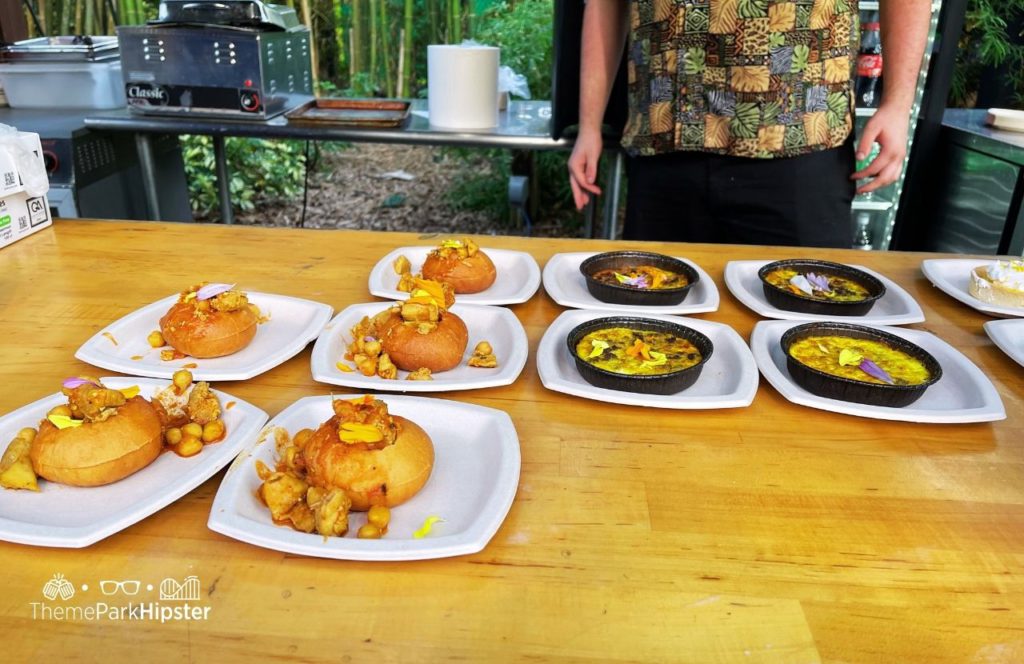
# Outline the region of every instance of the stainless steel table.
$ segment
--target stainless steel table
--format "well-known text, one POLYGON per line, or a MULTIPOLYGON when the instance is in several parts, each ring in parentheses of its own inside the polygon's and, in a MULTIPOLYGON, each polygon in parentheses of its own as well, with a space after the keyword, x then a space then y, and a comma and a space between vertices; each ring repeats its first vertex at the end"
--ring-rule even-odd
MULTIPOLYGON (((343 126, 326 127, 292 124, 282 115, 267 121, 250 121, 189 117, 142 115, 123 110, 96 113, 85 119, 86 127, 105 130, 134 132, 143 172, 148 205, 153 219, 161 220, 150 138, 152 134, 207 135, 213 137, 222 219, 229 224, 232 219, 228 172, 224 149, 224 137, 253 137, 257 138, 386 143, 526 150, 570 150, 573 144, 571 138, 552 139, 550 129, 551 106, 549 101, 511 101, 507 110, 500 112, 497 128, 478 131, 451 131, 432 127, 428 121, 426 100, 413 100, 411 116, 402 127, 390 129, 343 126)), ((623 162, 617 143, 611 153, 608 191, 604 201, 603 236, 611 238, 615 231, 615 212, 618 208, 623 162)))

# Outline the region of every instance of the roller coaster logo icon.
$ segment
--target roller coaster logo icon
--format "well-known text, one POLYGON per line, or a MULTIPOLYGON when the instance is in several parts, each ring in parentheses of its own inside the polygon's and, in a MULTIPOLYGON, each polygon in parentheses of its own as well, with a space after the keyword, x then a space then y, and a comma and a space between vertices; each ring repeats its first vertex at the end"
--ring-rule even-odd
POLYGON ((159 596, 160 600, 173 601, 199 601, 201 589, 199 580, 197 576, 189 576, 180 582, 173 578, 165 578, 161 583, 159 587, 159 596))

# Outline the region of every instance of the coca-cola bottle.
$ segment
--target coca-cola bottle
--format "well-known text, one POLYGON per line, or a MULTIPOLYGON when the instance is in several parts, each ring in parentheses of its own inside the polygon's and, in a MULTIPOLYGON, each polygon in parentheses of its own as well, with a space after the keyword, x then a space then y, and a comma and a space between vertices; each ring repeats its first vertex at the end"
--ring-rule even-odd
POLYGON ((879 104, 882 92, 882 78, 883 62, 878 11, 870 13, 868 20, 861 25, 861 42, 857 62, 856 106, 866 108, 876 108, 879 104))

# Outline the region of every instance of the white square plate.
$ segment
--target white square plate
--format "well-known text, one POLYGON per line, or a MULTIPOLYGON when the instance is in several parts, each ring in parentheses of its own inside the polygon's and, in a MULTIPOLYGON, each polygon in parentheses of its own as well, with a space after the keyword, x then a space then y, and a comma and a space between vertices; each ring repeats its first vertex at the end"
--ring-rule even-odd
POLYGON ((998 317, 1024 317, 1024 309, 991 304, 975 298, 968 290, 971 271, 978 266, 993 262, 996 258, 988 259, 927 259, 922 262, 921 269, 927 279, 935 286, 953 298, 981 312, 998 317))
POLYGON ((874 305, 868 313, 862 316, 830 316, 797 312, 780 309, 769 303, 764 294, 763 283, 758 276, 759 269, 772 261, 766 260, 730 261, 725 268, 725 281, 730 292, 746 306, 763 317, 787 320, 841 320, 872 325, 901 325, 925 321, 922 309, 906 290, 881 274, 859 265, 849 265, 879 279, 887 291, 874 305))
POLYGON ((200 359, 189 357, 167 362, 160 359, 160 349, 151 348, 146 339, 151 332, 160 330, 159 320, 177 300, 178 295, 170 296, 140 309, 105 327, 81 346, 75 354, 76 358, 99 367, 132 375, 169 378, 184 365, 197 365, 189 368, 196 380, 217 381, 244 380, 268 371, 299 353, 310 342, 316 338, 330 318, 334 310, 329 305, 293 297, 253 292, 247 292, 249 298, 269 320, 259 325, 254 339, 247 347, 230 355, 216 358, 200 359))
MULTIPOLYGON (((169 451, 163 452, 148 466, 128 477, 112 484, 96 487, 73 487, 39 479, 40 492, 0 489, 0 540, 30 545, 73 548, 85 547, 124 529, 167 506, 197 487, 233 460, 261 429, 269 416, 261 410, 220 390, 214 390, 222 406, 227 435, 221 442, 207 446, 196 456, 184 459, 169 451)), ((6 445, 22 427, 37 427, 50 409, 67 401, 63 394, 57 393, 23 407, 0 418, 0 439, 6 445)), ((106 386, 117 389, 138 385, 142 396, 149 398, 158 390, 170 385, 169 381, 144 378, 111 377, 101 379, 106 386)))
POLYGON ((1006 415, 1002 402, 994 386, 981 370, 955 348, 931 333, 896 327, 876 327, 881 330, 903 338, 919 346, 928 352, 939 362, 943 373, 940 380, 928 388, 920 399, 903 408, 868 405, 817 396, 796 384, 788 371, 786 357, 780 344, 783 333, 802 322, 782 321, 762 321, 757 323, 751 336, 751 346, 757 364, 765 378, 787 399, 797 404, 834 412, 871 418, 900 421, 930 423, 963 423, 992 421, 1005 419, 1006 415))
POLYGON ((688 326, 708 336, 714 346, 713 353, 696 382, 689 388, 673 395, 649 395, 601 388, 588 383, 579 373, 565 342, 569 332, 581 323, 608 315, 608 313, 583 310, 570 310, 562 313, 545 332, 537 351, 537 366, 542 383, 550 390, 604 402, 672 409, 700 409, 737 408, 749 406, 755 395, 758 384, 757 368, 749 349, 740 335, 727 325, 702 320, 670 316, 644 315, 645 318, 668 321, 688 326))
POLYGON ((554 254, 546 264, 543 271, 543 281, 545 289, 552 299, 562 306, 583 309, 620 312, 624 315, 646 314, 663 315, 691 313, 703 313, 717 311, 719 304, 719 294, 714 282, 704 270, 694 263, 684 258, 676 258, 692 266, 699 274, 699 281, 690 290, 686 298, 680 304, 667 306, 646 306, 614 304, 603 302, 591 295, 587 288, 586 281, 578 268, 585 259, 600 252, 575 252, 554 254))
POLYGON ((1015 319, 1009 320, 986 321, 983 326, 984 330, 997 347, 1019 364, 1024 365, 1024 320, 1015 319))
MULTIPOLYGON (((484 250, 495 265, 496 279, 490 287, 479 293, 456 295, 459 304, 498 305, 516 304, 528 301, 541 285, 541 273, 536 260, 527 252, 489 248, 484 250)), ((397 290, 399 275, 393 270, 393 262, 402 254, 410 260, 413 274, 418 274, 427 256, 437 245, 402 247, 391 252, 381 259, 370 272, 368 287, 372 295, 397 300, 405 300, 410 294, 397 290)))
POLYGON ((382 390, 406 392, 434 392, 485 388, 511 384, 516 380, 526 363, 528 352, 528 341, 524 328, 512 312, 502 307, 455 304, 450 310, 464 320, 469 333, 469 341, 462 360, 454 369, 434 374, 431 381, 411 381, 405 379, 409 372, 399 370, 397 380, 383 379, 377 376, 367 377, 354 368, 354 363, 343 358, 351 338, 351 329, 365 316, 372 317, 392 305, 386 302, 350 305, 337 315, 326 327, 314 346, 312 353, 311 364, 313 378, 320 382, 374 391, 382 390), (478 342, 486 340, 492 345, 499 365, 494 369, 470 367, 465 363, 478 342), (336 367, 339 361, 354 369, 350 372, 343 372, 336 367))
MULTIPOLYGON (((435 447, 435 465, 425 487, 408 502, 393 508, 388 533, 379 540, 357 539, 355 534, 366 521, 364 513, 352 512, 347 536, 325 538, 318 534, 309 534, 272 523, 269 511, 256 496, 260 481, 254 468, 257 459, 273 468, 276 455, 273 432, 255 438, 229 469, 214 500, 208 525, 211 530, 254 545, 290 553, 326 558, 372 561, 396 561, 440 558, 474 553, 483 549, 501 525, 515 497, 520 473, 520 450, 517 434, 509 416, 505 412, 480 406, 439 399, 391 395, 379 397, 387 403, 390 412, 416 422, 428 433, 435 447), (442 518, 423 539, 412 537, 429 515, 442 518)), ((315 428, 333 415, 330 395, 302 398, 281 412, 267 425, 267 431, 279 426, 292 434, 303 428, 315 428)))

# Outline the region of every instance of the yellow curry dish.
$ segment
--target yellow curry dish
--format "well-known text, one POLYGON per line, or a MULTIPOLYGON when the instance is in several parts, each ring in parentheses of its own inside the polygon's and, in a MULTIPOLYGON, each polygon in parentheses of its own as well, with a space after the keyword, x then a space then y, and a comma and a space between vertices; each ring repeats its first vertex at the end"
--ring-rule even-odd
POLYGON ((803 271, 789 267, 779 267, 767 273, 764 278, 767 283, 786 292, 802 297, 831 302, 861 302, 873 296, 866 286, 855 280, 845 277, 821 272, 803 271))
POLYGON ((690 282, 686 275, 681 273, 656 267, 652 265, 638 265, 613 269, 605 269, 594 272, 592 278, 602 283, 644 290, 660 290, 686 287, 690 282))
POLYGON ((647 376, 667 374, 683 370, 699 364, 703 359, 700 350, 690 341, 674 333, 655 330, 637 330, 624 327, 609 327, 595 330, 586 334, 576 343, 575 352, 579 358, 599 369, 628 376, 647 376))
POLYGON ((921 360, 884 342, 838 335, 810 336, 790 344, 788 352, 791 357, 805 366, 837 377, 874 384, 909 386, 923 385, 931 380, 931 373, 921 360))

